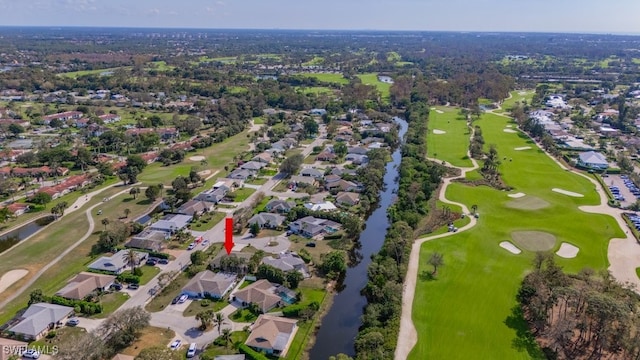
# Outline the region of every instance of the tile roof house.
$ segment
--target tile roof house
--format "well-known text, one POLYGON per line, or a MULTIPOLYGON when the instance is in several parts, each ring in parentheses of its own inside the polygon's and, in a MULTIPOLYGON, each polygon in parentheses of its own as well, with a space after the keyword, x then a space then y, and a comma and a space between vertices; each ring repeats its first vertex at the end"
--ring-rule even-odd
POLYGON ((211 203, 216 204, 222 200, 226 195, 230 189, 225 186, 221 186, 214 189, 207 190, 200 193, 193 199, 197 201, 202 201, 211 203))
POLYGON ((250 171, 245 169, 237 169, 230 173, 228 177, 232 179, 242 180, 246 180, 252 177, 253 175, 254 174, 250 171))
POLYGON ((337 208, 332 202, 326 201, 325 202, 317 203, 306 203, 305 202, 304 207, 312 211, 332 211, 337 210, 337 208))
POLYGON ((300 176, 308 177, 312 177, 318 179, 320 179, 324 177, 324 172, 319 170, 315 168, 305 168, 300 171, 300 176))
POLYGON ((270 200, 265 206, 265 209, 270 212, 283 213, 287 213, 296 206, 296 203, 292 201, 289 201, 277 199, 272 199, 274 200, 270 200))
POLYGON ((325 184, 326 189, 330 191, 333 190, 346 191, 350 192, 355 191, 360 191, 361 187, 357 184, 353 182, 341 179, 340 180, 333 182, 329 182, 325 184))
POLYGON ((337 231, 341 228, 340 224, 330 220, 316 218, 312 216, 308 216, 289 223, 289 227, 292 232, 311 238, 326 233, 333 233, 337 231))
POLYGON ((244 169, 253 172, 257 172, 261 169, 266 166, 266 164, 262 162, 253 161, 249 161, 240 166, 240 169, 244 169))
POLYGON ((346 161, 351 161, 353 164, 358 165, 364 164, 368 162, 369 161, 368 156, 364 155, 356 154, 348 154, 345 158, 346 161))
POLYGON ((315 178, 295 175, 290 177, 289 183, 292 184, 298 185, 302 184, 306 184, 312 186, 316 186, 317 182, 315 178))
POLYGON ((270 213, 263 212, 255 215, 247 221, 249 226, 256 223, 262 228, 276 228, 282 225, 286 217, 278 214, 270 213))
POLYGON ((286 272, 293 271, 299 271, 306 278, 310 277, 307 267, 305 263, 296 253, 290 252, 285 252, 280 254, 272 256, 267 256, 262 259, 262 263, 268 265, 275 267, 286 272))
POLYGON ((220 273, 215 273, 209 270, 205 270, 197 274, 183 287, 182 292, 192 298, 202 298, 211 297, 219 299, 223 297, 226 293, 232 289, 236 282, 236 274, 220 273))
POLYGON ((347 205, 349 206, 353 206, 359 203, 360 199, 360 195, 358 193, 350 192, 341 192, 337 194, 336 198, 336 202, 339 204, 347 205))
POLYGON ((154 230, 150 229, 146 229, 138 234, 132 237, 130 241, 125 244, 126 247, 158 252, 162 251, 165 247, 166 240, 170 239, 170 233, 163 231, 154 230))
MULTIPOLYGON (((125 271, 129 265, 126 260, 126 256, 129 250, 121 250, 109 257, 104 256, 95 261, 89 265, 89 269, 107 272, 109 273, 118 275, 125 271)), ((138 259, 137 266, 148 258, 148 253, 135 251, 136 255, 138 259)))
POLYGON ((177 214, 170 214, 165 216, 160 220, 155 222, 150 225, 150 229, 164 232, 173 233, 182 229, 186 228, 191 221, 193 217, 191 215, 177 214))
POLYGON ((319 161, 329 161, 333 160, 337 158, 337 155, 331 152, 327 151, 323 151, 316 156, 316 160, 319 161))
POLYGON ((103 291, 109 288, 110 285, 114 283, 116 277, 111 275, 100 274, 85 272, 81 272, 72 279, 60 290, 55 294, 64 298, 71 299, 82 300, 95 291, 103 291))
POLYGON ((275 293, 277 285, 270 282, 267 280, 263 279, 255 282, 244 288, 237 291, 233 294, 235 300, 244 306, 253 303, 257 305, 261 312, 265 313, 274 308, 282 304, 282 298, 275 293))
POLYGON ((23 214, 29 210, 30 208, 29 204, 19 203, 13 203, 7 206, 7 207, 9 211, 14 215, 12 216, 19 216, 23 214))
POLYGON ((106 114, 98 116, 105 124, 107 124, 120 121, 121 119, 122 118, 118 115, 116 114, 112 114, 108 113, 110 114, 106 114))
POLYGON ((273 159, 271 154, 270 156, 270 154, 266 152, 263 152, 255 156, 251 159, 252 161, 259 162, 267 164, 271 163, 273 159))
POLYGON ((584 152, 579 155, 578 165, 591 169, 603 170, 608 168, 609 164, 605 156, 600 153, 592 151, 587 151, 589 152, 584 152))
POLYGON ((216 202, 203 201, 194 199, 187 202, 182 205, 177 209, 177 213, 187 215, 193 216, 197 213, 199 215, 213 210, 215 206, 216 202))
POLYGON ((9 329, 8 331, 15 334, 21 335, 28 339, 37 340, 53 329, 57 326, 62 324, 75 310, 71 307, 63 306, 54 304, 44 303, 37 303, 30 306, 20 317, 20 322, 9 329))
POLYGON ((257 351, 263 352, 272 355, 281 356, 285 356, 288 349, 298 329, 297 324, 297 320, 263 314, 258 317, 254 324, 245 344, 257 351))

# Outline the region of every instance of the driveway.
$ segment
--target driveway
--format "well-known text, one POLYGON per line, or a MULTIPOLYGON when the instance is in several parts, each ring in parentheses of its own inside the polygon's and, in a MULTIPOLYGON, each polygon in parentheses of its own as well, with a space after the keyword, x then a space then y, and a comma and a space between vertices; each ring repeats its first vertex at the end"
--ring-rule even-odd
POLYGON ((80 322, 77 326, 86 329, 88 333, 89 332, 95 331, 105 320, 106 319, 95 319, 83 318, 79 318, 80 322))

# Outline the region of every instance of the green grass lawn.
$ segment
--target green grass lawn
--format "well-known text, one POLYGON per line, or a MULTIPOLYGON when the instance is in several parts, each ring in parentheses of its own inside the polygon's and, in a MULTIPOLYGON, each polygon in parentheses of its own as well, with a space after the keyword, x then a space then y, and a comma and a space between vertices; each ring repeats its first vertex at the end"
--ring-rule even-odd
POLYGON ((338 73, 299 73, 297 75, 315 78, 322 82, 341 84, 340 85, 348 84, 348 79, 344 78, 342 74, 338 73))
POLYGON ((257 185, 262 185, 266 183, 269 179, 267 178, 261 177, 263 178, 256 178, 249 180, 245 182, 246 184, 257 185))
POLYGON ((246 308, 242 308, 244 309, 239 309, 230 314, 229 317, 232 320, 236 322, 252 322, 256 320, 258 316, 246 308))
POLYGON ((208 306, 202 306, 202 300, 195 300, 190 303, 188 307, 183 311, 183 317, 194 316, 200 312, 207 310, 212 310, 216 312, 221 310, 229 304, 228 300, 224 300, 214 301, 211 300, 208 306))
POLYGON ((197 223, 192 223, 190 229, 198 231, 206 231, 212 228, 224 218, 225 218, 227 214, 223 212, 214 212, 203 215, 197 223))
POLYGON ((515 90, 510 92, 511 96, 509 99, 505 99, 501 105, 501 110, 495 110, 499 113, 507 112, 511 108, 517 103, 522 103, 531 104, 532 99, 535 92, 534 90, 515 90))
POLYGON ((114 292, 103 295, 101 299, 101 303, 103 307, 102 313, 91 316, 94 318, 105 318, 114 312, 123 304, 129 299, 129 295, 124 292, 114 292))
POLYGON ((218 355, 231 355, 239 353, 233 346, 233 344, 238 343, 244 343, 247 339, 250 333, 243 331, 235 331, 231 333, 231 340, 229 345, 225 347, 216 345, 212 343, 207 346, 206 350, 202 353, 201 358, 205 358, 212 359, 218 355))
POLYGON ((324 57, 316 56, 315 55, 312 59, 301 64, 304 66, 314 66, 323 64, 325 60, 324 57))
POLYGON ((302 91, 305 94, 313 94, 317 95, 324 94, 331 94, 334 90, 328 87, 316 86, 304 86, 302 87, 296 87, 296 90, 302 91))
POLYGON ((74 337, 86 332, 85 328, 77 327, 65 327, 55 330, 56 337, 50 338, 51 339, 45 338, 30 343, 29 346, 31 348, 35 347, 44 350, 40 352, 51 354, 55 347, 68 342, 74 337))
POLYGON ((86 70, 71 72, 62 73, 58 74, 58 75, 75 79, 79 78, 77 77, 93 74, 100 74, 104 72, 109 72, 119 70, 129 70, 132 68, 130 67, 117 67, 115 68, 98 69, 92 70, 86 70))
POLYGON ((97 257, 90 254, 92 246, 97 242, 100 232, 103 228, 99 220, 104 217, 117 218, 125 207, 131 209, 130 220, 148 211, 148 205, 139 205, 124 202, 130 198, 129 194, 116 197, 112 196, 124 189, 121 187, 112 187, 93 199, 84 207, 63 217, 59 220, 49 225, 46 231, 37 234, 13 250, 0 255, 0 275, 10 270, 22 268, 29 270, 30 274, 16 283, 6 291, 0 294, 0 300, 6 299, 9 294, 21 286, 35 273, 83 236, 89 228, 85 212, 86 208, 95 204, 101 203, 104 197, 112 197, 103 208, 103 215, 99 217, 93 213, 96 224, 94 231, 87 239, 71 252, 65 256, 40 277, 24 292, 0 311, 0 323, 6 322, 20 309, 26 306, 31 291, 35 289, 42 289, 45 294, 52 295, 65 285, 67 280, 78 273, 86 270, 88 265, 97 257))
POLYGON ((363 84, 375 86, 380 93, 382 98, 383 102, 388 103, 390 100, 390 89, 391 85, 390 83, 382 82, 378 80, 378 74, 374 73, 368 73, 364 74, 359 74, 357 75, 361 80, 363 84))
POLYGON ((252 194, 256 191, 256 189, 250 188, 241 188, 231 193, 235 195, 234 202, 241 202, 247 199, 252 194))
POLYGON ((558 238, 553 250, 557 250, 562 242, 568 242, 581 248, 575 259, 556 258, 559 265, 569 272, 576 272, 587 266, 599 271, 608 267, 607 246, 610 238, 625 236, 612 217, 581 212, 577 206, 599 204, 599 198, 592 183, 578 175, 562 170, 530 141, 521 135, 502 132, 509 120, 496 115, 486 114, 476 123, 481 126, 487 144, 496 144, 501 159, 506 158, 500 167, 504 180, 517 191, 547 201, 551 206, 536 211, 518 210, 504 206, 511 200, 506 193, 485 186, 471 187, 455 182, 447 190, 447 198, 470 206, 476 204, 481 215, 478 223, 472 230, 423 244, 413 309, 413 319, 419 335, 417 345, 410 354, 409 359, 522 359, 541 358, 537 345, 528 345, 521 335, 525 325, 521 319, 512 316, 511 310, 517 305, 515 296, 522 278, 529 271, 534 254, 526 251, 516 256, 499 247, 500 241, 511 240, 512 231, 533 230, 549 232, 558 238), (431 267, 426 264, 426 259, 434 250, 444 255, 444 266, 440 268, 434 281, 430 278, 431 267), (552 192, 551 188, 559 188, 584 194, 584 198, 575 198, 552 192), (514 147, 533 146, 531 150, 515 152, 514 147))
POLYGON ((468 133, 467 122, 465 118, 458 114, 460 109, 449 107, 439 107, 435 110, 431 110, 429 114, 429 131, 427 137, 427 142, 428 156, 447 161, 455 166, 468 167, 473 166, 467 155, 470 134, 468 133), (435 134, 434 130, 444 131, 444 134, 435 134))
POLYGON ((253 118, 254 124, 259 125, 264 124, 264 118, 262 117, 255 117, 253 118))
POLYGON ((188 283, 189 279, 185 273, 180 273, 175 279, 155 296, 145 307, 146 310, 150 312, 158 312, 164 309, 165 307, 170 305, 172 300, 181 293, 183 287, 188 283))

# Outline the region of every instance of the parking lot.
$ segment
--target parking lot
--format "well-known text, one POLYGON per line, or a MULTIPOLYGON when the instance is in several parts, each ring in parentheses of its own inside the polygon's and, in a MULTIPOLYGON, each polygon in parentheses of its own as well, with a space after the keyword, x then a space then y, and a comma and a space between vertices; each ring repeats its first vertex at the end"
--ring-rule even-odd
POLYGON ((622 207, 626 207, 631 205, 636 202, 639 197, 640 199, 640 190, 629 180, 627 176, 623 175, 609 175, 603 178, 605 183, 613 195, 615 199, 619 201, 622 207))

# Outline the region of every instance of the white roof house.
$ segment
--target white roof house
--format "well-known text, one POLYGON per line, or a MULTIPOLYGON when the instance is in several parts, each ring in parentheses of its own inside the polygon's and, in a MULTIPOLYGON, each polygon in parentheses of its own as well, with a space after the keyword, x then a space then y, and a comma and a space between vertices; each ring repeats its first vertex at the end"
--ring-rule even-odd
POLYGON ((605 156, 600 153, 593 151, 589 151, 580 154, 579 156, 578 165, 591 169, 603 170, 608 168, 609 164, 605 156))
POLYGON ((326 201, 325 202, 319 203, 305 203, 304 206, 306 208, 313 211, 332 211, 337 209, 337 208, 332 202, 326 201))

